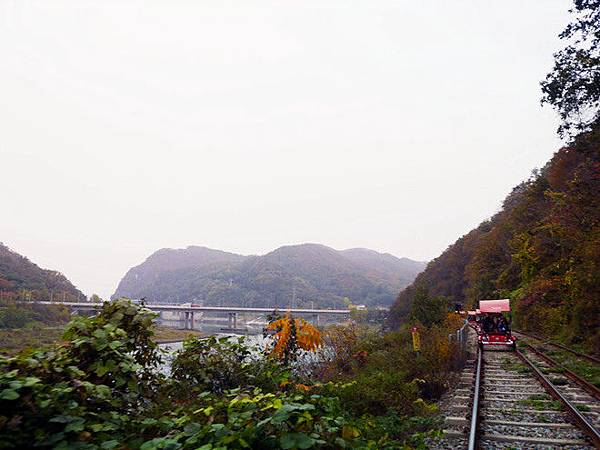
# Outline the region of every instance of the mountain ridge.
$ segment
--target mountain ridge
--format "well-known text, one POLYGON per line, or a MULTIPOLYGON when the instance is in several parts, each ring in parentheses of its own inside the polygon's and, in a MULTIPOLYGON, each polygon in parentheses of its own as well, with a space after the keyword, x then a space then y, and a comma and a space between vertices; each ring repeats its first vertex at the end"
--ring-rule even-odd
POLYGON ((142 263, 128 270, 120 282, 112 298, 123 296, 138 298, 144 297, 150 301, 162 301, 179 302, 192 301, 209 305, 240 303, 250 306, 285 306, 291 302, 297 304, 331 306, 344 304, 346 297, 355 303, 382 306, 390 305, 401 287, 408 285, 424 267, 425 263, 365 249, 336 250, 323 244, 306 243, 279 247, 263 255, 241 255, 200 246, 189 246, 183 249, 160 249, 153 253, 142 263))
POLYGON ((85 297, 83 293, 78 289, 61 273, 55 270, 41 268, 26 257, 9 248, 4 243, 0 242, 0 288, 5 298, 13 298, 37 300, 49 300, 53 295, 60 296, 67 300, 77 300, 85 297))

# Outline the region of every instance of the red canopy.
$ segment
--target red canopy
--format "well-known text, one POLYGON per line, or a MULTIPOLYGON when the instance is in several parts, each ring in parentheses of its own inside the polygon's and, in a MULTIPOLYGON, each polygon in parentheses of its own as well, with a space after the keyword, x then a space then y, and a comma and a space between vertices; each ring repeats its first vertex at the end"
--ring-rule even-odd
POLYGON ((482 313, 493 313, 510 312, 510 299, 502 299, 500 300, 481 300, 479 303, 479 308, 482 313))

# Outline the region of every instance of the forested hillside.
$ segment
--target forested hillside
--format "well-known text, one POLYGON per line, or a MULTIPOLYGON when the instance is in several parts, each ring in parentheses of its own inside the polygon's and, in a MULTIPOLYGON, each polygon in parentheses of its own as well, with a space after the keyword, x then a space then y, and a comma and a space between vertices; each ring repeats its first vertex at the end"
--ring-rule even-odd
POLYGON ((398 291, 409 284, 424 267, 424 263, 364 249, 338 251, 322 245, 305 244, 279 248, 263 256, 244 256, 201 247, 189 247, 185 249, 162 249, 153 254, 142 264, 129 270, 120 283, 113 297, 127 296, 133 298, 145 298, 150 301, 193 302, 208 305, 236 305, 274 307, 307 307, 313 305, 323 307, 343 307, 348 301, 360 304, 390 306, 398 291))
POLYGON ((38 300, 49 300, 52 295, 57 299, 74 300, 85 297, 64 275, 57 271, 42 269, 25 257, 13 251, 0 242, 0 290, 3 294, 3 298, 18 298, 38 300))
POLYGON ((516 187, 504 201, 501 211, 489 220, 459 239, 439 257, 431 262, 410 287, 401 292, 392 309, 392 322, 397 325, 405 319, 438 321, 444 310, 456 302, 471 308, 480 299, 512 298, 516 326, 568 342, 581 344, 600 355, 600 0, 576 0, 571 8, 572 20, 560 34, 566 45, 554 55, 554 66, 541 84, 542 104, 550 105, 558 112, 560 122, 557 133, 571 143, 558 151, 542 170, 534 173, 529 180, 516 187))
POLYGON ((419 299, 444 296, 447 304, 462 303, 466 307, 474 306, 479 299, 510 298, 514 300, 516 325, 524 329, 532 330, 569 341, 581 341, 600 352, 600 127, 577 137, 573 144, 558 151, 542 170, 533 174, 529 180, 517 186, 505 200, 500 212, 461 238, 428 266, 416 279, 414 283, 400 294, 393 308, 393 315, 396 322, 409 315, 416 295, 420 293, 419 299))

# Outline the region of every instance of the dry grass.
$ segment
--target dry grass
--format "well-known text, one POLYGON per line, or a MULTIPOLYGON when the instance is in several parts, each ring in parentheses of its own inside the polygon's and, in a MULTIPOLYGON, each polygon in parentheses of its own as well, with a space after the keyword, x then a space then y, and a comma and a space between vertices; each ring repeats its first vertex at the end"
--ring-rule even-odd
POLYGON ((155 333, 154 338, 155 341, 161 343, 165 342, 180 341, 184 340, 187 336, 201 336, 205 335, 201 332, 196 330, 183 330, 170 328, 160 327, 156 327, 154 330, 155 333))
MULTIPOLYGON (((61 342, 61 337, 64 331, 64 327, 26 327, 28 328, 10 329, 0 329, 0 354, 9 355, 13 355, 22 350, 29 348, 36 348, 50 345, 61 342)), ((190 335, 195 336, 202 336, 203 334, 196 330, 182 330, 160 327, 155 328, 155 341, 161 343, 166 342, 181 341, 190 335)))
POLYGON ((37 348, 53 344, 59 342, 62 334, 64 330, 63 327, 44 328, 40 327, 30 327, 32 328, 10 329, 0 329, 0 353, 7 355, 13 355, 22 350, 29 348, 37 348))

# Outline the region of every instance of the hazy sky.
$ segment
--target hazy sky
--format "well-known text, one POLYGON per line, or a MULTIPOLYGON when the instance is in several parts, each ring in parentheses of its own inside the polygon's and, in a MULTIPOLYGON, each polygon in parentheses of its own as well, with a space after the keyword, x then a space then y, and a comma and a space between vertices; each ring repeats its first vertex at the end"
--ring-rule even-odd
POLYGON ((555 135, 557 121, 552 109, 540 107, 539 82, 552 66, 552 53, 562 45, 556 36, 568 21, 569 0, 507 1, 374 1, 123 1, 50 1, 0 0, 0 241, 44 267, 59 270, 85 292, 110 296, 123 274, 158 248, 200 245, 247 254, 262 254, 284 244, 318 242, 337 248, 364 247, 421 260, 434 258, 456 239, 498 210, 504 196, 536 167, 542 166, 561 145, 555 135))

